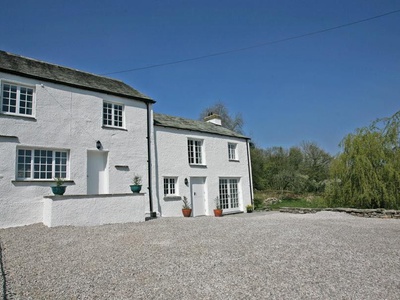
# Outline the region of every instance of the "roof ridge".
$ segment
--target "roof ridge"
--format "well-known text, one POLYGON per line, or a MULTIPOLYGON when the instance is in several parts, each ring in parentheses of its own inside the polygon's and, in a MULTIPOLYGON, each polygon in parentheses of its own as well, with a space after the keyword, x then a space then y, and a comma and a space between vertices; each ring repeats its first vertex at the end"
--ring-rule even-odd
POLYGON ((121 80, 91 73, 86 71, 82 71, 75 68, 64 66, 17 54, 11 53, 0 49, 0 71, 48 81, 85 89, 95 91, 116 95, 147 102, 156 103, 153 99, 137 90, 133 87, 121 80))
POLYGON ((25 56, 19 54, 15 54, 7 51, 1 50, 0 51, 1 52, 2 52, 8 55, 9 55, 21 58, 26 59, 44 64, 51 65, 56 67, 60 67, 62 68, 71 70, 77 72, 83 73, 94 76, 102 78, 107 78, 107 79, 116 81, 126 84, 126 83, 121 80, 110 77, 105 76, 78 69, 73 68, 62 65, 49 62, 34 58, 25 56))
POLYGON ((251 139, 244 135, 236 132, 228 128, 208 122, 204 121, 175 116, 164 114, 154 112, 154 126, 170 127, 180 129, 184 129, 221 135, 234 137, 238 138, 251 139), (186 122, 184 123, 179 124, 179 120, 186 122), (161 119, 157 119, 158 115, 161 119), (166 117, 167 119, 162 120, 166 117))

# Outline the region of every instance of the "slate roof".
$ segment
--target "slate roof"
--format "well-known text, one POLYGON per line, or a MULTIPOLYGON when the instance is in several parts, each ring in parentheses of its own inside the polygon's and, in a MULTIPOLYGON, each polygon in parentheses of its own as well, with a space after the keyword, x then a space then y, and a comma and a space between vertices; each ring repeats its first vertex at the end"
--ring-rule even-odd
POLYGON ((215 124, 203 121, 192 120, 179 117, 171 116, 163 114, 154 113, 154 125, 157 126, 174 128, 186 130, 202 132, 220 135, 240 138, 249 139, 249 138, 236 132, 215 124))
POLYGON ((13 54, 0 50, 0 71, 37 79, 44 80, 55 83, 59 83, 70 86, 105 93, 153 103, 155 101, 149 97, 141 93, 123 82, 118 80, 96 75, 65 67, 13 54))

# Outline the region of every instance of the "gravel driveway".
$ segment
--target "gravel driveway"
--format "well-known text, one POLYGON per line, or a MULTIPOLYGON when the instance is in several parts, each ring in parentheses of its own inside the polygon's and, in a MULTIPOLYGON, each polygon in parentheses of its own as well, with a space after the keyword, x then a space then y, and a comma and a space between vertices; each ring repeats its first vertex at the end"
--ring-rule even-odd
POLYGON ((226 216, 222 218, 209 217, 187 218, 163 218, 140 223, 91 227, 68 227, 48 228, 40 224, 16 228, 0 229, 0 236, 6 283, 6 294, 2 299, 400 299, 400 220, 368 219, 332 212, 320 212, 316 214, 298 215, 269 212, 226 216))

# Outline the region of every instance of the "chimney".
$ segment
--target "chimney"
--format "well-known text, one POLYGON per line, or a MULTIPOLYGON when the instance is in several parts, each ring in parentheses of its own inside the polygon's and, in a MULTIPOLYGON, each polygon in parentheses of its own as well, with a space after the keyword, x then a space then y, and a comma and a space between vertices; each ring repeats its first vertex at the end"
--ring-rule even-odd
POLYGON ((215 124, 216 125, 217 125, 221 126, 222 124, 221 117, 217 114, 215 114, 211 112, 212 113, 209 113, 207 117, 204 118, 204 121, 215 124))

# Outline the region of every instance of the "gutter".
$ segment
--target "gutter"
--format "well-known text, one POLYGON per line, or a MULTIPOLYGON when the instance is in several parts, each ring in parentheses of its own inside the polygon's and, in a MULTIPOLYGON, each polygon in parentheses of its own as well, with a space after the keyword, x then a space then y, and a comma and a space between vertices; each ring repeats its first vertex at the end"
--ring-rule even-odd
POLYGON ((251 199, 251 203, 253 206, 254 209, 254 199, 253 190, 252 173, 251 162, 250 151, 249 138, 246 142, 247 154, 248 167, 249 177, 249 184, 251 199))
POLYGON ((152 128, 150 102, 146 102, 147 114, 147 141, 148 161, 147 159, 148 165, 148 186, 149 200, 150 218, 155 218, 156 216, 156 212, 153 212, 153 207, 152 186, 152 170, 151 149, 151 126, 152 128))

